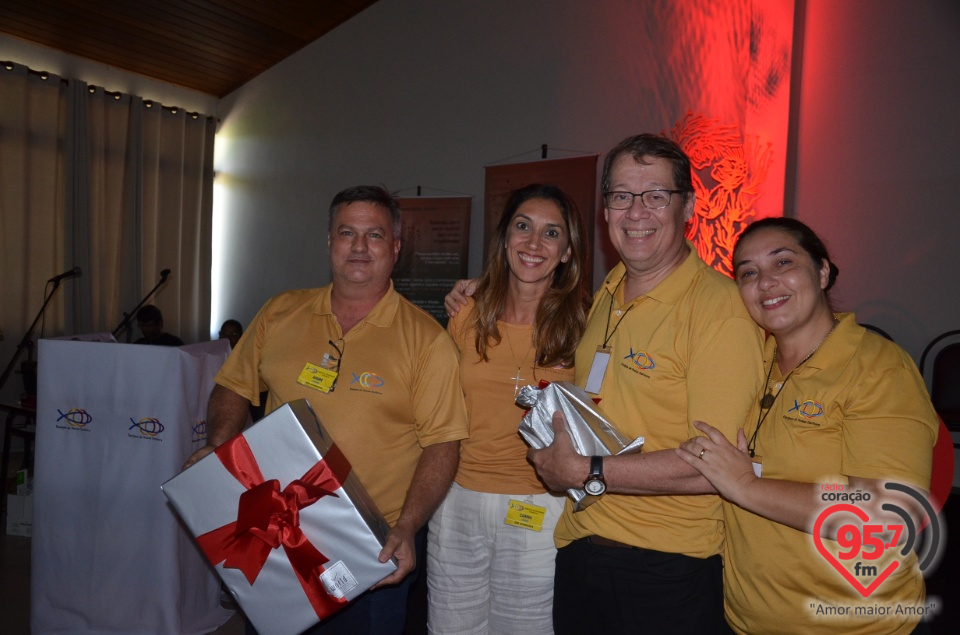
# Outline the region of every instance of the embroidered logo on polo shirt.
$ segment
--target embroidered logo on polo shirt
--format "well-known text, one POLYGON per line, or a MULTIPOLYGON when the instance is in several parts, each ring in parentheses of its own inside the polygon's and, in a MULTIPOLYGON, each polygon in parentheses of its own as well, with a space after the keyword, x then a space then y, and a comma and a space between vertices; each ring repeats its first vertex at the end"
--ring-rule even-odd
POLYGON ((805 419, 813 419, 822 416, 824 413, 824 408, 822 404, 815 400, 806 400, 801 403, 797 400, 794 400, 794 406, 788 410, 788 413, 795 412, 805 419))
POLYGON ((631 346, 629 354, 623 356, 621 363, 621 367, 648 378, 651 376, 645 372, 656 368, 656 364, 652 357, 648 353, 639 350, 635 351, 631 346), (623 361, 630 360, 630 362, 623 361))
POLYGON ((352 379, 350 383, 351 390, 356 390, 364 392, 370 392, 382 394, 381 388, 385 385, 384 379, 377 374, 372 372, 364 372, 360 373, 352 373, 352 379))
POLYGON ((642 351, 634 351, 631 346, 630 353, 622 359, 631 359, 634 366, 641 370, 649 370, 656 367, 654 360, 646 353, 642 351))

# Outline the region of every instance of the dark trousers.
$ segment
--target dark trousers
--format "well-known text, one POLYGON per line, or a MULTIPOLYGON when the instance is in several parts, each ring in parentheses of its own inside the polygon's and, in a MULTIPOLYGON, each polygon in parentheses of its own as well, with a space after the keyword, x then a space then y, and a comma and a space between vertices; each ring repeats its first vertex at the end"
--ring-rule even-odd
POLYGON ((704 559, 631 547, 600 546, 585 538, 557 550, 554 603, 554 627, 557 635, 583 635, 597 633, 612 635, 636 633, 682 635, 705 635, 731 632, 723 617, 722 562, 719 555, 704 559))
MULTIPOLYGON (((426 558, 426 527, 416 534, 416 549, 417 567, 397 585, 382 588, 363 594, 347 607, 328 619, 305 631, 302 635, 402 635, 405 628, 408 599, 411 589, 421 572, 425 570, 426 558)), ((245 635, 258 635, 251 623, 246 620, 245 635)))

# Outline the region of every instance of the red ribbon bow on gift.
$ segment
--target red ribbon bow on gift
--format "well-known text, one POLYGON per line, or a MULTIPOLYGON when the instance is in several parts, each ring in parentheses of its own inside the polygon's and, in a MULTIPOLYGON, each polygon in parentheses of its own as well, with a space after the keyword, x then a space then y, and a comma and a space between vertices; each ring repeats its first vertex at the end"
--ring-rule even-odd
POLYGON ((225 468, 248 490, 240 496, 237 520, 197 537, 198 542, 212 564, 224 563, 224 568, 236 568, 243 572, 249 583, 253 584, 271 551, 282 546, 308 599, 319 617, 327 617, 347 604, 346 599, 331 597, 318 578, 329 560, 309 542, 299 526, 299 511, 325 496, 334 496, 352 467, 337 446, 333 445, 320 461, 298 479, 291 482, 281 491, 277 479, 265 481, 255 458, 245 438, 240 434, 217 448, 215 452, 225 468))

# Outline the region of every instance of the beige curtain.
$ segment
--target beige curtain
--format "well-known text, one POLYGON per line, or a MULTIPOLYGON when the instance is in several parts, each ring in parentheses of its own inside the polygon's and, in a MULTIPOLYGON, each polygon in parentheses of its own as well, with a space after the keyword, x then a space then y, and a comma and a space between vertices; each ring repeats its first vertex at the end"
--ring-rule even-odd
POLYGON ((141 257, 141 282, 146 293, 156 283, 162 269, 172 269, 167 288, 156 303, 163 310, 167 329, 179 334, 186 343, 209 340, 211 278, 213 159, 215 124, 213 119, 155 107, 139 109, 142 116, 142 189, 140 217, 141 257))
MULTIPOLYGON (((15 63, 0 67, 0 311, 0 327, 6 339, 0 343, 0 363, 6 365, 43 302, 44 281, 77 265, 84 274, 66 281, 45 312, 44 336, 111 331, 160 280, 161 270, 172 269, 171 275, 150 302, 162 308, 166 329, 190 343, 209 339, 214 120, 146 101, 140 97, 106 92, 81 81, 37 74, 15 63)), ((0 397, 7 400, 19 390, 19 381, 11 379, 0 397)), ((133 322, 133 338, 140 337, 133 322)))
MULTIPOLYGON (((57 76, 28 73, 25 67, 7 64, 0 68, 0 325, 5 339, 0 344, 0 368, 6 369, 25 333, 40 309, 46 295, 45 281, 64 270, 64 226, 63 221, 64 191, 62 142, 66 120, 66 87, 57 76)), ((38 325, 36 334, 61 334, 64 324, 64 295, 58 292, 47 307, 43 322, 38 325)), ((13 365, 14 371, 0 395, 3 401, 14 401, 24 387, 13 365)), ((25 360, 33 354, 26 349, 20 359, 25 360)))

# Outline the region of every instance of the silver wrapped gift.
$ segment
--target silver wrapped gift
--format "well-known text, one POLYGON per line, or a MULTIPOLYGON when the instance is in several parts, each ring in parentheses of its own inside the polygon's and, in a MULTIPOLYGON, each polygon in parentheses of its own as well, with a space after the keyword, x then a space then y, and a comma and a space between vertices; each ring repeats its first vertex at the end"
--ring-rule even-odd
POLYGON ((306 399, 282 406, 161 487, 243 610, 260 633, 293 635, 331 616, 376 583, 397 569, 394 560, 381 564, 377 558, 390 528, 352 471, 348 461, 325 432, 306 399))
MULTIPOLYGON (((567 428, 577 453, 584 456, 608 456, 640 452, 644 442, 644 436, 632 440, 621 433, 582 388, 568 382, 553 382, 542 388, 528 385, 522 388, 516 401, 517 405, 529 410, 520 423, 519 432, 523 439, 533 448, 540 449, 550 445, 554 437, 552 418, 555 411, 563 411, 567 428)), ((574 511, 580 511, 596 501, 598 497, 588 495, 582 488, 572 488, 566 491, 574 502, 574 511)))

